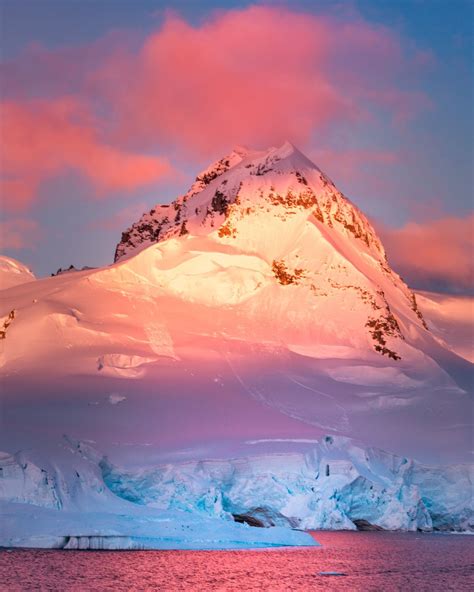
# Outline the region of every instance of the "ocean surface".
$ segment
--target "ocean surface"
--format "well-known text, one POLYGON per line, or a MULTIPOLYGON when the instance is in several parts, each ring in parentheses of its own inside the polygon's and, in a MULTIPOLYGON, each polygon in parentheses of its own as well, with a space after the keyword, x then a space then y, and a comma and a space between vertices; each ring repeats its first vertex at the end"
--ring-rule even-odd
POLYGON ((322 547, 293 549, 222 551, 88 551, 0 550, 0 590, 9 592, 34 590, 87 592, 114 591, 237 591, 241 592, 335 590, 387 592, 394 591, 451 591, 474 590, 474 537, 462 535, 373 532, 313 532, 322 547), (337 572, 344 575, 322 575, 324 572, 337 572))

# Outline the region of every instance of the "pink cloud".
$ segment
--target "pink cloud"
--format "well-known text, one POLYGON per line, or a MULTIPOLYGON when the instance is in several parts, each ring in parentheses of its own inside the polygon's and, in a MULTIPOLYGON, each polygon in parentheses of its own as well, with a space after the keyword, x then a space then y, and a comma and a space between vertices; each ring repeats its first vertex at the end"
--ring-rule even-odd
POLYGON ((105 218, 98 219, 90 223, 87 227, 94 229, 98 228, 100 229, 120 231, 129 226, 136 220, 140 218, 144 212, 146 212, 149 207, 145 202, 141 201, 131 204, 109 215, 105 218))
POLYGON ((20 218, 0 222, 0 249, 14 249, 31 248, 37 243, 40 237, 40 231, 37 223, 33 220, 20 218))
POLYGON ((333 124, 348 126, 379 117, 380 110, 394 121, 407 118, 424 104, 425 97, 406 84, 405 75, 421 61, 415 51, 407 58, 402 40, 387 28, 352 17, 350 22, 301 12, 282 7, 252 6, 238 10, 219 11, 197 26, 172 13, 166 14, 162 26, 147 36, 137 51, 129 32, 111 34, 87 46, 49 51, 33 45, 17 60, 4 65, 5 93, 10 99, 2 106, 2 133, 5 149, 2 156, 4 201, 12 208, 26 207, 34 200, 41 182, 70 168, 78 170, 89 179, 99 196, 155 182, 170 169, 166 159, 143 153, 172 154, 202 161, 238 143, 264 147, 288 139, 306 148, 316 134, 325 134, 333 124))
POLYGON ((337 169, 339 174, 344 178, 354 179, 356 177, 365 176, 360 169, 368 166, 372 167, 375 165, 390 166, 399 163, 401 158, 399 153, 395 151, 385 150, 351 149, 340 150, 328 149, 321 149, 313 152, 311 156, 314 162, 318 163, 323 169, 330 168, 332 163, 337 163, 337 169))
POLYGON ((426 285, 430 282, 434 284, 453 285, 467 289, 472 289, 474 276, 474 213, 464 218, 446 217, 428 222, 424 224, 410 222, 400 229, 380 228, 379 231, 388 254, 389 261, 399 273, 414 285, 426 285))
POLYGON ((112 56, 95 75, 96 86, 108 95, 118 114, 120 139, 124 141, 132 137, 147 144, 159 139, 163 143, 193 152, 214 152, 235 143, 266 145, 282 142, 287 137, 300 144, 307 143, 315 131, 335 122, 352 122, 369 117, 371 104, 386 109, 396 118, 404 118, 419 107, 420 93, 396 90, 396 83, 405 62, 399 39, 383 27, 371 25, 361 20, 350 24, 318 16, 256 5, 246 9, 221 12, 199 26, 192 26, 177 16, 168 16, 160 30, 149 36, 138 55, 112 56), (130 87, 123 82, 133 76, 134 84, 130 87))
POLYGON ((383 175, 388 171, 393 170, 395 166, 400 164, 404 156, 398 151, 382 149, 377 150, 371 149, 355 148, 357 149, 318 149, 309 153, 310 158, 335 181, 339 188, 353 193, 356 187, 363 188, 363 195, 366 200, 371 191, 374 194, 383 194, 386 190, 386 180, 383 175))
POLYGON ((104 141, 100 136, 100 125, 92 116, 84 104, 73 98, 59 98, 52 100, 8 101, 1 106, 2 119, 1 130, 3 148, 0 160, 2 176, 1 186, 2 206, 12 210, 24 209, 34 198, 41 182, 68 168, 78 170, 88 178, 100 197, 114 191, 129 190, 155 181, 170 171, 170 166, 164 159, 127 152, 104 141))

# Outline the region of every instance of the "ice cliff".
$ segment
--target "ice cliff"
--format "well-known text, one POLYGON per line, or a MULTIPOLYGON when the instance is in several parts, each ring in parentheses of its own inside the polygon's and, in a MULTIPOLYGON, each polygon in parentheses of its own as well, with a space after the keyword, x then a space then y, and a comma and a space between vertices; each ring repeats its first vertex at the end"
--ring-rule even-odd
POLYGON ((70 450, 73 460, 64 468, 43 469, 28 460, 26 455, 2 455, 0 462, 0 501, 5 522, 0 539, 0 545, 48 546, 74 549, 93 548, 223 548, 245 546, 268 546, 313 544, 299 531, 314 529, 377 529, 419 531, 474 531, 474 510, 472 500, 473 470, 468 465, 432 467, 373 448, 365 449, 353 444, 349 439, 326 436, 320 443, 311 445, 305 453, 264 454, 227 460, 198 460, 124 471, 86 444, 65 439, 65 448, 70 450))

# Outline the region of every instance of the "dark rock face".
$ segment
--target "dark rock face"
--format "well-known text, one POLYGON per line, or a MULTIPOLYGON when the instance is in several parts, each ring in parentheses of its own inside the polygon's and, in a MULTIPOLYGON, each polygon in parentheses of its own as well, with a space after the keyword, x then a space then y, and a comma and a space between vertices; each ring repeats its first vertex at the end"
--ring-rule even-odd
POLYGON ((353 522, 356 526, 358 531, 383 531, 384 529, 378 525, 372 524, 366 520, 364 519, 354 519, 353 522))
POLYGON ((236 522, 241 523, 245 523, 253 527, 265 527, 265 524, 260 520, 248 514, 233 514, 234 520, 236 522))
POLYGON ((211 204, 212 210, 222 215, 226 214, 229 206, 229 202, 225 195, 221 191, 217 190, 216 191, 213 198, 211 204))
POLYGON ((173 215, 175 216, 175 222, 179 227, 180 209, 176 210, 171 204, 164 206, 158 206, 143 215, 141 219, 121 234, 121 239, 116 248, 114 259, 116 261, 127 254, 128 252, 137 248, 143 243, 154 243, 159 240, 164 229, 172 225, 173 215))
POLYGON ((235 522, 246 523, 250 526, 257 527, 289 526, 293 528, 297 526, 299 521, 285 516, 271 508, 267 507, 257 507, 241 513, 232 513, 235 522))
POLYGON ((83 271, 95 269, 96 268, 88 266, 84 266, 81 268, 77 268, 72 264, 67 268, 59 268, 55 273, 51 273, 51 277, 61 275, 66 273, 83 271))
POLYGON ((0 339, 5 339, 6 337, 6 333, 8 328, 14 319, 15 317, 16 312, 13 308, 10 312, 5 319, 2 327, 0 327, 0 339))

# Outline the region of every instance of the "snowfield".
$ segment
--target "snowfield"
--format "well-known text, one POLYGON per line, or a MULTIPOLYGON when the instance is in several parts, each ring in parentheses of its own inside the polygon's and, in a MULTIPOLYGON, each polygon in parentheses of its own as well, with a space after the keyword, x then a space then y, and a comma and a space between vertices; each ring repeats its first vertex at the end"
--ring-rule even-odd
POLYGON ((33 281, 36 279, 33 273, 23 264, 11 258, 4 256, 0 256, 0 289, 2 290, 25 283, 33 281))
POLYGON ((240 148, 199 175, 189 192, 168 206, 157 206, 124 232, 116 251, 116 262, 108 267, 77 271, 37 280, 22 264, 4 257, 0 263, 0 372, 2 387, 0 498, 7 519, 0 544, 89 548, 214 548, 311 543, 306 535, 293 528, 355 528, 367 524, 391 530, 472 530, 472 370, 464 321, 471 309, 431 295, 416 296, 390 267, 379 239, 368 220, 315 165, 288 143, 261 153, 240 148))

